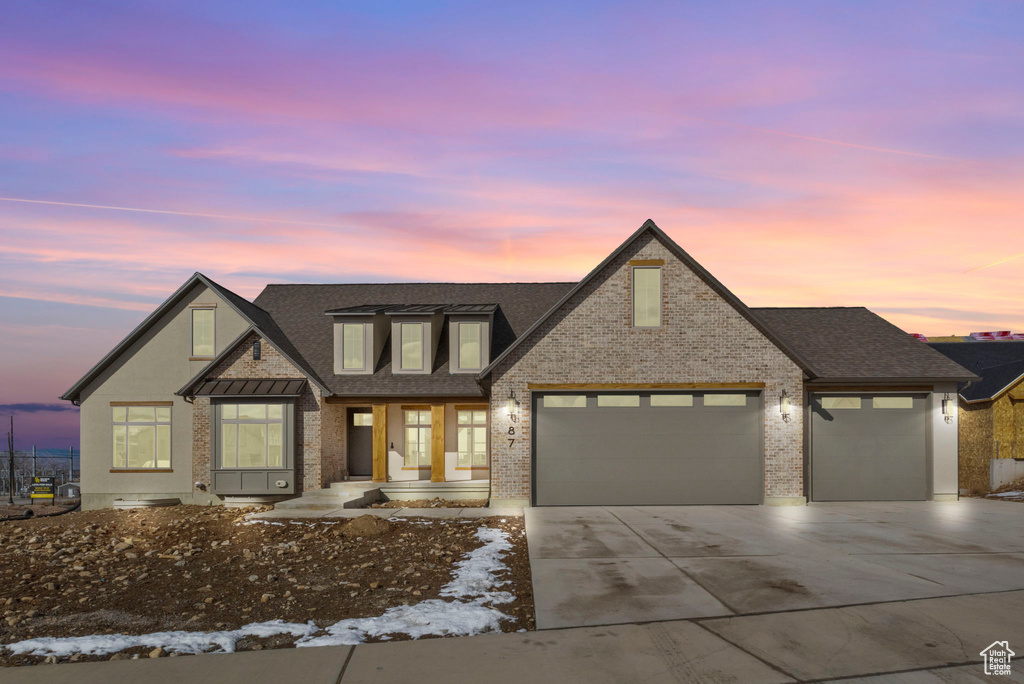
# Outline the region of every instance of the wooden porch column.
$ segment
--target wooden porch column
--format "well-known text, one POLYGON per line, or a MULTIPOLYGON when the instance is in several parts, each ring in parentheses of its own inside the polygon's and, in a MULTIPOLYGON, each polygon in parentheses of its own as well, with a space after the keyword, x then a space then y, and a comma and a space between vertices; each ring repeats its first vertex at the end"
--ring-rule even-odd
POLYGON ((431 482, 445 482, 445 477, 445 404, 436 404, 431 406, 431 482))
POLYGON ((387 430, 387 404, 372 404, 372 482, 387 482, 387 459, 388 453, 387 430))

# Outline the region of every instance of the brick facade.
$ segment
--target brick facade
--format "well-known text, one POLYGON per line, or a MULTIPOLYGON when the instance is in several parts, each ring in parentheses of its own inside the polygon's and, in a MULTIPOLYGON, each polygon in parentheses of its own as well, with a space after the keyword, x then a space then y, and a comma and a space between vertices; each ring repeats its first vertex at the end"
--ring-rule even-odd
MULTIPOLYGON (((333 416, 334 407, 325 404, 320 389, 312 383, 308 383, 296 403, 296 485, 299 492, 325 487, 332 481, 340 479, 345 470, 343 443, 344 420, 333 416), (331 415, 331 420, 325 420, 325 415, 331 415)), ((252 347, 259 336, 254 333, 242 343, 216 367, 207 374, 207 379, 260 378, 306 378, 304 374, 294 366, 266 341, 261 343, 261 360, 253 360, 252 347)), ((193 444, 193 479, 210 487, 210 462, 212 451, 210 440, 210 402, 208 398, 198 397, 194 399, 193 444)))
POLYGON ((492 499, 529 499, 531 495, 531 401, 527 383, 705 383, 764 382, 764 484, 766 497, 803 497, 803 373, 797 365, 649 233, 632 243, 493 371, 492 397, 491 476, 492 499), (628 262, 634 259, 662 259, 663 327, 639 330, 631 325, 631 268, 628 262), (791 420, 785 423, 776 407, 784 389, 792 401, 791 420), (520 401, 518 422, 511 423, 505 406, 511 389, 520 401), (509 448, 509 427, 516 430, 516 443, 509 448))

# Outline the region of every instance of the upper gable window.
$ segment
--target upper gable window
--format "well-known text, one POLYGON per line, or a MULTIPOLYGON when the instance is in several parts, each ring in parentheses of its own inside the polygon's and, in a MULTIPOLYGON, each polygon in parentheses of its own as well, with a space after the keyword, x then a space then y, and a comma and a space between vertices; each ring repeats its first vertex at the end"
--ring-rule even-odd
POLYGON ((482 347, 481 342, 483 325, 479 322, 461 322, 457 324, 458 334, 458 369, 463 370, 478 370, 482 368, 482 347))
POLYGON ((633 302, 633 327, 661 327, 661 267, 633 267, 633 286, 632 290, 633 302))
POLYGON ((424 357, 424 323, 400 323, 401 345, 401 356, 400 361, 402 370, 422 370, 424 357))
POLYGON ((215 352, 215 308, 195 308, 191 310, 192 316, 192 347, 191 356, 196 357, 213 357, 215 352))
POLYGON ((365 360, 365 323, 344 323, 342 327, 342 369, 347 370, 364 370, 366 365, 365 360))

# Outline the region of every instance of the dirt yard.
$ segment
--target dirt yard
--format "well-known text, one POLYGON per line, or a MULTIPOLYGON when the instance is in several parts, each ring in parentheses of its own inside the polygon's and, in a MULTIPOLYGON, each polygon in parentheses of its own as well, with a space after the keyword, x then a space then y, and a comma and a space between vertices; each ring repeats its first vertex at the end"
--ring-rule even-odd
MULTIPOLYGON (((42 655, 16 655, 1 646, 32 638, 119 634, 137 635, 176 630, 193 632, 235 630, 245 625, 277 619, 325 627, 344 619, 379 616, 389 609, 443 597, 440 590, 451 581, 458 562, 483 544, 476 532, 483 527, 504 530, 512 550, 502 554, 501 591, 511 592, 515 600, 494 607, 511 618, 499 624, 504 632, 534 628, 533 601, 524 525, 521 518, 483 518, 470 521, 407 518, 396 522, 369 515, 351 519, 248 521, 243 517, 254 510, 179 506, 164 509, 75 512, 60 517, 0 522, 0 666, 43 663, 42 655)), ((237 651, 293 646, 296 636, 278 635, 263 638, 247 636, 236 643, 237 651)), ((136 646, 117 653, 113 658, 171 655, 176 653, 136 646)), ((110 652, 100 655, 73 654, 46 658, 48 662, 110 659, 110 652)), ((410 638, 399 632, 365 640, 410 638)))
POLYGON ((67 511, 75 507, 78 503, 78 499, 58 499, 53 506, 48 503, 22 504, 11 505, 0 500, 0 523, 10 518, 19 518, 24 516, 26 511, 31 511, 34 517, 54 515, 67 511))
POLYGON ((446 500, 438 498, 432 499, 400 500, 391 500, 370 504, 367 508, 384 508, 388 509, 409 508, 478 508, 485 507, 487 503, 487 499, 461 500, 446 500))

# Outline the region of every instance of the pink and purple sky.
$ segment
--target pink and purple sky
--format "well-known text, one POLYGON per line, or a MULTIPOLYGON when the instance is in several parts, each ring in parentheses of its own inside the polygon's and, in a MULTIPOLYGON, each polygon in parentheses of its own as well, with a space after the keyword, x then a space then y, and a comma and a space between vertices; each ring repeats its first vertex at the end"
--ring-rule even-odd
POLYGON ((77 445, 77 414, 55 399, 196 269, 251 299, 268 282, 576 280, 649 217, 751 306, 865 305, 908 331, 937 335, 1024 327, 1020 290, 1024 249, 1024 2, 1005 0, 978 2, 455 2, 54 2, 6 3, 0 31, 0 313, 4 338, 0 367, 0 415, 16 414, 19 447, 77 445))

